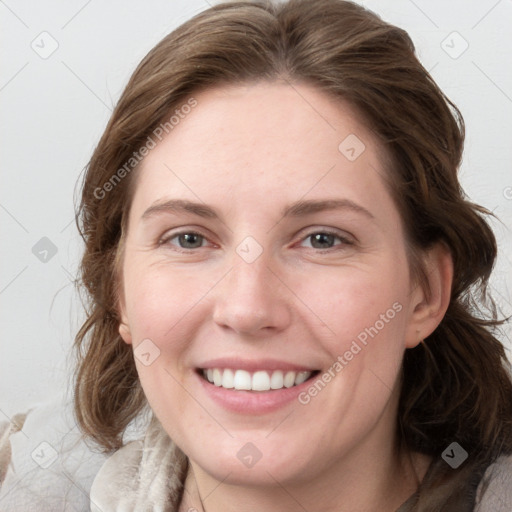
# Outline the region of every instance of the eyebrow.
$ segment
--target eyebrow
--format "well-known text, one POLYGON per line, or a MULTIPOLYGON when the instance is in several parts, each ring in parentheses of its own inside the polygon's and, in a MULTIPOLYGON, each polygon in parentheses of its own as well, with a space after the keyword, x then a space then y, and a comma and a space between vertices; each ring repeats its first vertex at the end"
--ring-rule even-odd
MULTIPOLYGON (((362 206, 348 199, 327 199, 323 200, 300 200, 287 206, 282 210, 281 214, 282 218, 291 217, 297 218, 323 211, 336 210, 349 210, 363 215, 370 219, 375 219, 374 215, 368 210, 362 206)), ((199 203, 187 200, 179 199, 171 199, 161 202, 157 202, 150 206, 143 214, 141 219, 145 220, 157 214, 164 213, 178 213, 183 212, 190 213, 203 218, 218 219, 221 217, 214 208, 204 203, 199 203)))

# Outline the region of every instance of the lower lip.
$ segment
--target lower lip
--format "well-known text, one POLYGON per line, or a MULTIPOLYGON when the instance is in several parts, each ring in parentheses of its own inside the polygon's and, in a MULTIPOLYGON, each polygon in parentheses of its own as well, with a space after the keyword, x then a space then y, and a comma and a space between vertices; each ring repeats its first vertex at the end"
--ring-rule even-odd
POLYGON ((315 378, 315 374, 306 381, 298 385, 288 388, 283 388, 278 390, 264 391, 251 391, 228 389, 212 384, 195 372, 195 374, 206 394, 216 403, 228 410, 239 413, 246 414, 256 414, 269 413, 282 408, 297 399, 298 395, 311 385, 311 381, 315 378))

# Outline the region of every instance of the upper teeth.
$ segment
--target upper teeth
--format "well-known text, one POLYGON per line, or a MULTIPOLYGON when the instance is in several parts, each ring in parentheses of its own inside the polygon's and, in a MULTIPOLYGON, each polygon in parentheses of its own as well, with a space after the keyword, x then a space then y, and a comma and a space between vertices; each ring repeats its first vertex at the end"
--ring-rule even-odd
POLYGON ((276 390, 284 387, 289 388, 295 385, 301 384, 311 376, 313 372, 309 371, 299 371, 301 372, 276 370, 271 372, 263 371, 257 371, 253 373, 243 370, 222 369, 216 368, 211 368, 202 371, 204 376, 211 384, 228 389, 242 390, 265 391, 272 389, 276 390))

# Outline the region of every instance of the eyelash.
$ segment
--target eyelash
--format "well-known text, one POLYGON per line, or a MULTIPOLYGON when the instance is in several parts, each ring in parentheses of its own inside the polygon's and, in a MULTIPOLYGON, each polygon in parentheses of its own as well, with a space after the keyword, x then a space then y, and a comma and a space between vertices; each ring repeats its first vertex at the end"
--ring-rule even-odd
MULTIPOLYGON (((356 244, 354 242, 334 231, 327 229, 313 231, 305 235, 301 240, 302 241, 306 240, 316 234, 320 234, 332 236, 343 242, 339 245, 352 246, 356 244)), ((197 235, 203 239, 207 239, 207 237, 201 233, 196 231, 185 230, 175 233, 174 233, 159 240, 158 246, 166 245, 172 245, 168 242, 182 235, 197 235)), ((189 253, 204 247, 192 248, 183 248, 177 247, 177 248, 172 249, 182 253, 189 253)), ((324 249, 320 249, 312 247, 313 250, 320 252, 329 252, 338 250, 334 247, 324 249)))

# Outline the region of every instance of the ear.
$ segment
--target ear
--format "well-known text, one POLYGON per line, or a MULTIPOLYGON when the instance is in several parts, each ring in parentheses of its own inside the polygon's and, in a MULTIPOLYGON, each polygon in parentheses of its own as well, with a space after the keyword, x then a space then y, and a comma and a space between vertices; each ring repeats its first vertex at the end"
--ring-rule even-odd
POLYGON ((132 337, 127 314, 126 311, 126 306, 124 296, 124 282, 121 267, 122 269, 122 264, 125 245, 125 239, 126 235, 123 226, 120 241, 115 257, 115 262, 117 290, 117 309, 120 320, 118 328, 119 333, 124 342, 130 345, 132 344, 132 337))
POLYGON ((421 284, 416 284, 411 293, 411 308, 408 327, 406 334, 406 348, 412 348, 416 346, 436 329, 442 320, 449 306, 453 279, 453 260, 449 250, 444 244, 440 243, 425 253, 423 260, 425 265, 426 277, 430 293, 425 290, 421 284))
POLYGON ((123 298, 120 298, 118 302, 119 315, 121 319, 118 327, 119 333, 126 344, 132 344, 132 337, 130 328, 128 318, 126 314, 126 309, 123 298))

